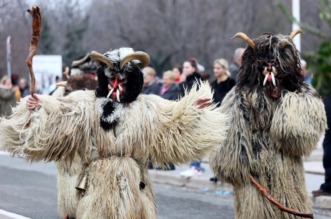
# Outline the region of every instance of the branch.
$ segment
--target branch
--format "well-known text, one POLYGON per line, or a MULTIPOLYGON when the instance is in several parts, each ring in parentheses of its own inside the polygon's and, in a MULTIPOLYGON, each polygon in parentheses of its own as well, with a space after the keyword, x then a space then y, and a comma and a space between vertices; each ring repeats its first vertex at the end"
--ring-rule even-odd
POLYGON ((30 90, 31 96, 33 96, 35 92, 35 77, 32 66, 32 60, 33 56, 37 53, 37 49, 38 43, 40 37, 41 19, 41 12, 39 6, 35 5, 32 8, 27 10, 31 15, 33 19, 32 26, 32 30, 33 30, 31 42, 30 41, 29 53, 26 59, 26 63, 28 67, 30 75, 30 90))
POLYGON ((274 198, 269 193, 266 188, 265 188, 256 181, 252 175, 250 175, 250 180, 253 184, 261 193, 263 195, 273 204, 276 206, 282 211, 298 216, 308 218, 314 218, 312 213, 300 212, 296 210, 286 207, 280 203, 274 198))

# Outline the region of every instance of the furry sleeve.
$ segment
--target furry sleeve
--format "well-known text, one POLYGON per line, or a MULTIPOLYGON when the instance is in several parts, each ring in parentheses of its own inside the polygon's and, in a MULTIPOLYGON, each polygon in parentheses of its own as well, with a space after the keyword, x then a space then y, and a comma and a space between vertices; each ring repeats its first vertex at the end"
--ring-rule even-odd
POLYGON ((316 145, 321 136, 324 132, 326 128, 326 115, 323 102, 318 96, 314 89, 309 85, 305 84, 300 93, 294 92, 288 92, 284 94, 274 114, 271 127, 271 136, 278 142, 277 146, 286 153, 296 156, 308 156, 316 145))
POLYGON ((222 102, 221 107, 217 110, 229 116, 230 127, 228 132, 227 139, 218 146, 210 155, 209 161, 211 167, 218 179, 236 185, 241 185, 249 181, 249 175, 252 161, 252 153, 250 127, 248 121, 248 116, 249 104, 246 100, 248 98, 243 98, 242 94, 237 94, 234 87, 226 96, 222 102))
POLYGON ((70 160, 78 149, 84 154, 84 150, 87 150, 91 147, 86 147, 89 143, 93 118, 95 96, 93 91, 76 91, 64 98, 57 98, 50 96, 40 96, 41 104, 41 109, 30 112, 26 107, 26 98, 24 98, 18 106, 13 109, 13 114, 7 119, 0 120, 0 146, 10 151, 13 155, 17 155, 25 158, 31 161, 36 161, 43 160, 48 161, 62 159, 66 159, 70 160))
POLYGON ((152 109, 153 113, 149 119, 150 124, 146 128, 149 141, 149 150, 152 161, 162 165, 172 162, 176 164, 184 163, 200 158, 225 139, 228 127, 228 122, 227 118, 224 114, 214 111, 215 106, 209 106, 203 109, 199 109, 194 103, 198 98, 212 98, 212 94, 210 86, 206 83, 202 83, 199 89, 195 85, 188 94, 185 95, 181 100, 176 102, 163 99, 157 96, 153 95, 146 96, 146 102, 147 108, 152 109))

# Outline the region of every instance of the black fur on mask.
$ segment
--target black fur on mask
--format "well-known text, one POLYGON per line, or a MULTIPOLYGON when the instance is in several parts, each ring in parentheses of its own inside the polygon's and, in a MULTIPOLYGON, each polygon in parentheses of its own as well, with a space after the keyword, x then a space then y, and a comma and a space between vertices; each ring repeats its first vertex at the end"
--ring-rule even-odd
MULTIPOLYGON (((133 102, 137 98, 141 91, 143 86, 143 74, 139 67, 134 63, 130 62, 123 68, 122 72, 124 72, 126 79, 126 83, 122 85, 124 86, 125 90, 124 94, 120 97, 121 103, 129 103, 133 102)), ((101 64, 97 71, 98 79, 98 87, 96 90, 96 96, 99 97, 106 97, 108 94, 108 78, 104 73, 107 66, 103 64, 101 64)), ((117 66, 116 63, 114 63, 115 67, 117 66)))

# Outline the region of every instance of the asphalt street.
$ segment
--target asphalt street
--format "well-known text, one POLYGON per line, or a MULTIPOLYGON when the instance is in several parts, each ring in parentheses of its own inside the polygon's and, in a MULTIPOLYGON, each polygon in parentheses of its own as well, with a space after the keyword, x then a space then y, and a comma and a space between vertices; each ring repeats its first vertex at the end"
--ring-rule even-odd
MULTIPOLYGON (((55 164, 49 163, 44 163, 30 164, 18 158, 12 158, 6 155, 0 155, 0 209, 29 218, 38 219, 55 219, 59 218, 57 214, 56 172, 55 164)), ((211 218, 234 218, 232 195, 217 195, 210 191, 200 190, 194 190, 159 184, 154 184, 154 189, 157 201, 159 219, 178 219, 188 218, 192 219, 211 218)))
MULTIPOLYGON (((0 219, 20 218, 22 217, 9 217, 1 215, 1 212, 8 212, 23 216, 27 218, 40 219, 55 219, 59 218, 57 212, 56 170, 54 163, 43 163, 31 164, 21 159, 11 157, 0 153, 0 219)), ((194 219, 215 218, 230 219, 234 218, 233 199, 232 194, 222 194, 218 193, 213 190, 200 189, 191 189, 155 183, 153 185, 156 197, 158 209, 158 219, 194 219)), ((315 214, 315 218, 320 219, 326 219, 330 217, 315 214)))

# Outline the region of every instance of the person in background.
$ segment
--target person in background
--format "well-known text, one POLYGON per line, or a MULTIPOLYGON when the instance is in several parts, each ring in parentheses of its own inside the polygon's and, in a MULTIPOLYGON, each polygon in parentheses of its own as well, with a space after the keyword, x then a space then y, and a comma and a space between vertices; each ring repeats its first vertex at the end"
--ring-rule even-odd
POLYGON ((182 82, 179 84, 180 94, 182 98, 185 94, 185 89, 188 91, 190 91, 195 82, 197 82, 199 83, 200 78, 201 80, 201 75, 199 74, 198 65, 196 59, 192 58, 183 63, 183 68, 181 80, 182 82))
POLYGON ((182 67, 178 65, 175 65, 172 70, 176 78, 175 81, 178 85, 181 81, 182 67))
POLYGON ((223 59, 218 59, 214 61, 213 66, 213 71, 216 78, 216 80, 211 83, 211 87, 212 87, 214 91, 213 98, 213 102, 217 104, 218 108, 220 106, 223 99, 228 92, 234 87, 236 83, 234 79, 230 77, 230 73, 228 69, 228 64, 227 60, 223 59))
POLYGON ((168 70, 163 73, 163 78, 161 87, 159 95, 165 99, 170 100, 177 100, 179 96, 179 87, 177 83, 176 85, 176 76, 173 71, 168 70))
POLYGON ((309 84, 313 83, 312 82, 312 78, 311 74, 307 71, 307 64, 305 60, 301 59, 300 61, 302 73, 304 77, 304 81, 309 84))
MULTIPOLYGON (((191 58, 183 63, 183 66, 182 79, 186 79, 180 83, 179 86, 180 91, 180 95, 182 98, 185 94, 185 90, 190 91, 195 83, 200 83, 201 77, 199 73, 198 64, 197 60, 193 58, 191 58)), ((204 170, 204 169, 201 165, 201 160, 195 160, 190 163, 190 168, 187 170, 181 172, 180 175, 185 177, 189 177, 197 175, 201 175, 204 170)))
POLYGON ((329 92, 329 93, 325 99, 324 102, 326 112, 327 120, 327 126, 330 127, 326 130, 323 142, 323 166, 325 170, 325 178, 324 183, 319 187, 321 188, 312 192, 312 193, 314 197, 321 196, 331 196, 331 92, 329 92))
MULTIPOLYGON (((235 80, 230 77, 230 73, 228 69, 228 61, 224 59, 216 59, 213 63, 213 68, 214 76, 217 78, 211 84, 211 86, 214 92, 213 97, 213 103, 217 104, 217 108, 221 105, 222 101, 228 92, 234 87, 236 83, 235 80)), ((217 182, 217 177, 215 176, 210 178, 210 181, 217 182)))
POLYGON ((237 48, 234 53, 234 63, 233 63, 229 66, 229 70, 231 74, 231 76, 236 82, 237 80, 238 74, 241 66, 242 64, 242 54, 244 53, 245 49, 243 48, 237 48))
POLYGON ((15 94, 17 102, 19 102, 21 98, 22 94, 21 93, 18 85, 19 79, 19 78, 18 74, 14 73, 11 76, 11 80, 12 88, 15 92, 15 94))
POLYGON ((18 84, 21 94, 21 96, 22 98, 26 96, 29 92, 29 86, 25 78, 21 78, 19 81, 19 84, 18 84))
POLYGON ((1 80, 0 87, 0 117, 7 116, 9 116, 10 115, 12 111, 12 107, 15 107, 17 102, 16 97, 16 90, 14 89, 13 88, 11 81, 8 76, 4 76, 1 80))
POLYGON ((156 72, 154 68, 147 66, 142 70, 145 76, 144 81, 143 87, 142 94, 153 94, 158 95, 159 93, 159 81, 160 81, 156 74, 156 72))

